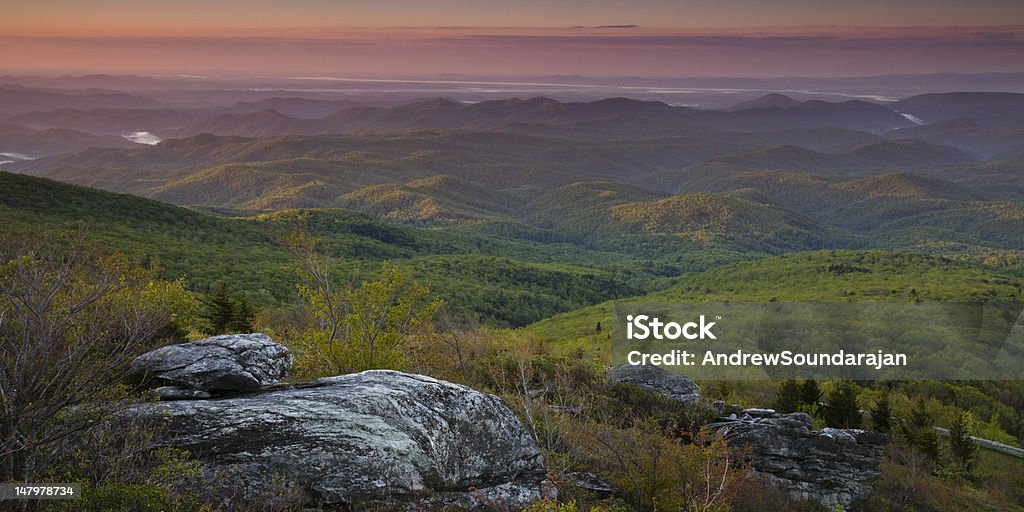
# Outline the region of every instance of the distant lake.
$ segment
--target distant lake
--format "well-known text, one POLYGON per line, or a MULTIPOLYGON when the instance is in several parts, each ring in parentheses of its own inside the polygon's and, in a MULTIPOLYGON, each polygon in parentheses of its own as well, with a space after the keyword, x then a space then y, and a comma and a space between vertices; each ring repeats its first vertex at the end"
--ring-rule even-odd
POLYGON ((161 140, 159 137, 149 132, 143 131, 138 131, 122 136, 126 139, 133 142, 141 144, 152 145, 158 144, 161 140))
POLYGON ((0 165, 8 164, 13 163, 20 160, 32 160, 33 158, 26 155, 20 153, 8 152, 0 152, 0 165))

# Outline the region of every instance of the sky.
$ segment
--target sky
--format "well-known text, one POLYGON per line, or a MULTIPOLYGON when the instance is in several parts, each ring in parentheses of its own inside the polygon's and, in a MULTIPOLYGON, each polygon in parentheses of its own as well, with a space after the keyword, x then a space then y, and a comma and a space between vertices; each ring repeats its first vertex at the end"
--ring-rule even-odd
POLYGON ((215 73, 334 76, 404 76, 449 73, 503 76, 562 75, 680 77, 703 76, 857 76, 898 73, 966 72, 1024 72, 1024 1, 1016 0, 674 0, 503 0, 286 0, 91 0, 0 0, 0 73, 215 73))

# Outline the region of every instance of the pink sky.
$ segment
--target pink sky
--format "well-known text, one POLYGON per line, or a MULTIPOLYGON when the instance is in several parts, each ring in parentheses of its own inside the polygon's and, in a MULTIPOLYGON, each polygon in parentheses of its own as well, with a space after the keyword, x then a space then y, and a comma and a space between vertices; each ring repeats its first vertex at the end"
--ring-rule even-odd
POLYGON ((1024 71, 1024 3, 1016 0, 925 0, 838 2, 827 0, 742 0, 640 1, 582 0, 501 2, 486 0, 387 1, 263 0, 209 2, 178 0, 68 2, 57 0, 4 2, 5 23, 0 29, 0 73, 211 73, 215 72, 320 75, 424 75, 447 73, 494 75, 582 74, 600 76, 848 76, 900 73, 1024 71))

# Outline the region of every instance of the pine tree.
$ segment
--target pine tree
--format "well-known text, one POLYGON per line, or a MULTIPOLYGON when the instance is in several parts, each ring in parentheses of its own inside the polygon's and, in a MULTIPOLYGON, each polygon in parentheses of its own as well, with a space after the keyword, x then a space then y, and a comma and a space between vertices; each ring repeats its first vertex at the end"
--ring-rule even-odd
POLYGON ((211 334, 217 335, 227 333, 232 322, 236 315, 236 305, 225 283, 219 283, 213 292, 207 295, 203 300, 205 306, 205 310, 203 316, 210 322, 211 334))
POLYGON ((209 322, 211 334, 217 335, 231 333, 251 332, 252 328, 251 323, 253 312, 252 308, 244 298, 236 298, 229 290, 226 284, 220 282, 212 293, 207 294, 203 301, 205 308, 203 315, 209 322))
POLYGON ((931 414, 927 410, 925 400, 918 400, 910 414, 908 425, 904 425, 903 432, 909 443, 931 459, 935 460, 939 457, 940 448, 938 436, 933 427, 931 414))
POLYGON ((876 431, 883 433, 887 433, 891 432, 891 425, 892 419, 889 394, 887 390, 871 410, 871 414, 872 422, 876 431))
POLYGON ((827 403, 823 409, 823 416, 828 426, 838 428, 859 428, 862 422, 861 413, 857 403, 858 389, 854 383, 847 381, 841 381, 836 383, 828 395, 827 403))
POLYGON ((781 383, 777 391, 777 398, 774 407, 776 411, 784 413, 790 413, 798 411, 800 407, 800 388, 797 382, 791 378, 781 383))
POLYGON ((964 473, 969 473, 972 471, 976 461, 978 447, 971 438, 976 422, 971 412, 963 412, 954 418, 953 422, 949 430, 950 451, 956 463, 964 473))
POLYGON ((252 332, 252 318, 254 314, 253 310, 249 303, 245 299, 240 297, 234 302, 234 310, 228 328, 230 332, 243 333, 252 332))
POLYGON ((801 384, 799 392, 800 396, 800 401, 803 405, 808 407, 810 411, 815 411, 821 398, 821 391, 816 381, 814 380, 806 380, 801 384))
POLYGON ((933 460, 937 460, 940 453, 940 446, 938 434, 936 432, 932 427, 928 429, 920 432, 914 445, 923 453, 933 460))

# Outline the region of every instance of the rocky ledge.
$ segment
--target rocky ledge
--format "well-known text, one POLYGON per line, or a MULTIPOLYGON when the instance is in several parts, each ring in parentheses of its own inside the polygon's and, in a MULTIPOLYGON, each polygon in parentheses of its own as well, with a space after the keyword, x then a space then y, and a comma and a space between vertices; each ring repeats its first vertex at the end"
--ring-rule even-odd
POLYGON ((293 358, 286 347, 273 341, 266 335, 259 333, 216 336, 195 342, 165 346, 141 355, 132 362, 130 372, 135 379, 154 381, 164 385, 157 389, 157 394, 164 399, 204 398, 218 392, 251 391, 279 381, 285 377, 292 368, 293 358))
POLYGON ((346 509, 367 506, 384 509, 436 507, 524 509, 541 497, 545 471, 542 453, 514 413, 497 397, 429 377, 379 369, 294 385, 276 383, 292 364, 286 348, 261 335, 238 335, 161 348, 138 358, 132 367, 162 383, 176 384, 175 400, 141 404, 130 410, 133 415, 165 420, 167 424, 153 444, 188 450, 199 463, 207 490, 227 509, 245 510, 251 505, 283 501, 298 506, 346 509), (218 391, 219 396, 209 398, 208 391, 218 391))
POLYGON ((698 401, 701 395, 698 385, 688 378, 682 375, 670 372, 658 366, 646 365, 621 365, 612 367, 609 372, 609 378, 612 383, 626 383, 638 386, 645 391, 652 393, 663 394, 676 401, 686 404, 698 401))
MULTIPOLYGON (((814 430, 811 417, 804 413, 782 414, 770 409, 746 409, 741 412, 718 418, 708 426, 717 432, 733 447, 750 447, 753 468, 776 486, 800 498, 818 502, 830 509, 838 505, 849 509, 871 496, 873 482, 881 474, 880 467, 885 445, 889 442, 887 435, 860 430, 827 428, 820 431, 814 430)), ((691 379, 655 366, 614 366, 610 371, 610 380, 614 383, 623 382, 633 384, 649 392, 662 394, 684 404, 694 404, 700 400, 700 389, 691 379)), ((726 409, 724 403, 717 402, 719 412, 726 409)))
POLYGON ((873 482, 881 473, 879 468, 885 446, 889 440, 886 435, 862 430, 826 428, 820 431, 813 430, 811 417, 804 413, 781 414, 769 409, 747 409, 740 413, 721 418, 711 424, 732 446, 749 446, 753 454, 752 466, 773 483, 798 497, 820 503, 833 510, 837 505, 849 510, 870 496, 873 482))
POLYGON ((235 497, 234 506, 287 492, 295 494, 294 500, 308 506, 346 506, 376 504, 391 508, 413 508, 426 504, 478 508, 498 504, 515 510, 539 499, 545 474, 542 454, 516 416, 496 397, 432 378, 392 371, 376 370, 323 379, 297 387, 224 398, 165 402, 141 406, 136 412, 169 418, 168 430, 156 444, 188 450, 200 463, 213 495, 235 497))

